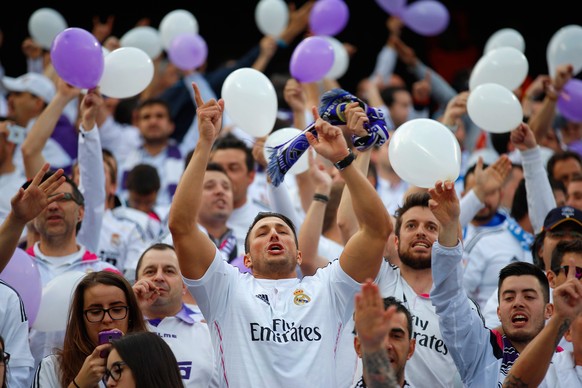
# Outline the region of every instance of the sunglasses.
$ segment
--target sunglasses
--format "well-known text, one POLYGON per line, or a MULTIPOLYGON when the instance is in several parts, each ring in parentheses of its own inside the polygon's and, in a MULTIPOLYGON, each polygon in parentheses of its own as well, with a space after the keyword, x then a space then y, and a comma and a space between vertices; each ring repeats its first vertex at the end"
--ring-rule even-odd
MULTIPOLYGON (((575 268, 575 276, 578 280, 582 279, 582 268, 577 266, 575 268)), ((571 267, 567 266, 562 266, 561 265, 560 270, 564 270, 565 275, 568 276, 569 268, 571 267)))

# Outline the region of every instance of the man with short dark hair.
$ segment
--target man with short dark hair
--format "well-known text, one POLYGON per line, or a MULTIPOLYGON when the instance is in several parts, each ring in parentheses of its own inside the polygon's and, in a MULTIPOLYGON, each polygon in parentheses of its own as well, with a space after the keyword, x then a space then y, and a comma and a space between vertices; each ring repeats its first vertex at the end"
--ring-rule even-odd
POLYGON ((549 302, 549 285, 545 274, 534 264, 523 262, 510 263, 500 271, 498 283, 498 313, 503 333, 486 327, 478 313, 472 310, 461 282, 463 268, 461 263, 463 250, 459 237, 459 218, 460 210, 459 201, 454 189, 454 183, 450 181, 438 181, 430 191, 430 207, 441 226, 438 237, 432 248, 432 269, 434 284, 431 293, 431 299, 439 318, 440 328, 446 345, 455 361, 463 382, 467 386, 492 387, 501 385, 515 360, 531 341, 543 328, 546 320, 551 316, 552 306, 549 302))
POLYGON ((183 156, 179 148, 171 137, 174 130, 174 124, 170 115, 170 108, 165 100, 157 98, 151 98, 141 102, 136 109, 136 125, 139 129, 143 142, 142 146, 129 154, 120 166, 120 194, 127 200, 127 173, 138 164, 149 164, 157 170, 160 181, 160 188, 156 200, 156 205, 168 206, 171 202, 178 182, 183 171, 183 156))
POLYGON ((337 167, 350 192, 359 228, 346 244, 339 258, 313 275, 297 279, 296 268, 302 259, 293 222, 280 213, 259 213, 252 222, 245 239, 244 265, 252 270, 252 274, 243 274, 225 262, 218 248, 196 224, 205 170, 210 157, 210 150, 221 129, 224 100, 203 101, 197 85, 193 84, 196 97, 199 141, 176 192, 170 214, 169 225, 185 282, 209 324, 214 347, 216 364, 220 369, 220 386, 263 387, 337 387, 335 368, 336 347, 343 326, 350 320, 354 310, 354 297, 366 279, 375 277, 381 264, 385 243, 391 231, 390 217, 370 182, 353 164, 354 156, 348 148, 341 129, 319 118, 315 107, 317 138, 309 132, 305 135, 311 147, 337 167))
POLYGON ((416 341, 412 336, 413 318, 409 310, 399 301, 393 297, 382 298, 377 285, 369 281, 362 285, 361 293, 356 295, 354 345, 358 356, 363 359, 363 377, 355 384, 354 388, 376 387, 376 382, 386 383, 391 380, 386 378, 386 372, 390 371, 394 376, 395 384, 400 387, 411 387, 406 381, 404 372, 407 361, 411 358, 414 352, 416 341))

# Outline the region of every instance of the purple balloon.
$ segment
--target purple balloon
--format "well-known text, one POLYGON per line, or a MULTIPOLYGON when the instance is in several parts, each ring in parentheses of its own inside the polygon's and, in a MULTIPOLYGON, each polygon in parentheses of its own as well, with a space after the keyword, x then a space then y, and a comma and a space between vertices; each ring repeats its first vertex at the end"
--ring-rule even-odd
POLYGON ((53 41, 50 52, 52 63, 58 75, 66 82, 78 88, 92 89, 98 85, 104 70, 104 59, 101 45, 95 37, 89 32, 82 28, 67 28, 57 35, 53 41))
POLYGON ((168 56, 171 62, 177 67, 182 70, 192 70, 202 65, 206 59, 208 51, 206 42, 200 35, 189 32, 182 33, 173 38, 168 49, 168 56))
POLYGON ((406 4, 406 0, 376 0, 377 4, 385 11, 390 14, 394 16, 400 17, 405 9, 406 4))
POLYGON ((567 119, 576 122, 582 122, 582 80, 572 78, 564 86, 558 98, 557 107, 561 115, 567 119))
POLYGON ((301 82, 316 82, 322 80, 333 65, 334 59, 334 53, 332 45, 326 38, 317 36, 311 36, 300 42, 295 49, 292 54, 290 62, 290 72, 293 78, 301 82))
POLYGON ((450 16, 447 8, 440 2, 433 0, 422 0, 414 3, 405 8, 402 15, 403 23, 409 28, 420 35, 429 36, 437 35, 444 31, 448 27, 450 16))
POLYGON ((310 13, 309 20, 310 31, 315 35, 319 35, 334 36, 343 30, 347 24, 349 17, 349 11, 348 7, 343 0, 320 0, 315 3, 310 13))
POLYGON ((16 290, 22 299, 28 319, 29 328, 35 321, 40 306, 42 291, 42 285, 39 270, 34 259, 23 250, 18 247, 4 269, 0 274, 0 278, 16 290))

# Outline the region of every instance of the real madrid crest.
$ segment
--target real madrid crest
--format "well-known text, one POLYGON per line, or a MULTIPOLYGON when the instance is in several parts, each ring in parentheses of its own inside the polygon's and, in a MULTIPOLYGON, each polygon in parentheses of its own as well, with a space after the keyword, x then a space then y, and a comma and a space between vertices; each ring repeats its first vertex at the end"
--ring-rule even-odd
POLYGON ((302 289, 296 289, 294 292, 295 297, 294 298, 294 303, 297 305, 304 305, 310 302, 311 298, 306 294, 304 292, 302 289))

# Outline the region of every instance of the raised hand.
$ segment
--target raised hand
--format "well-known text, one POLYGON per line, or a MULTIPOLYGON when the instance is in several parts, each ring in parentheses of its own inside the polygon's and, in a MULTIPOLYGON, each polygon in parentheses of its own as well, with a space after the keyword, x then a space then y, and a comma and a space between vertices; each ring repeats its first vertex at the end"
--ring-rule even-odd
POLYGON ((364 110, 357 101, 352 103, 348 104, 345 111, 346 121, 348 134, 352 135, 361 136, 365 136, 369 134, 365 128, 365 124, 369 123, 369 119, 366 114, 364 110))
POLYGON ((355 325, 357 334, 361 344, 365 351, 375 351, 381 349, 390 327, 390 321, 396 310, 396 306, 392 306, 388 309, 384 309, 384 304, 377 285, 369 278, 362 286, 360 293, 356 294, 355 301, 355 325))
POLYGON ((317 107, 313 106, 312 109, 313 115, 316 120, 315 125, 315 129, 318 136, 316 137, 309 131, 305 133, 309 143, 316 151, 318 153, 333 163, 343 160, 349 153, 347 143, 342 131, 339 127, 331 125, 331 124, 321 118, 318 113, 317 107))
POLYGON ((219 134, 222 127, 222 117, 224 109, 224 100, 220 99, 217 102, 215 99, 211 99, 206 102, 203 101, 200 91, 196 83, 192 83, 195 95, 195 102, 197 107, 198 127, 200 135, 200 139, 208 141, 212 144, 219 134))
POLYGON ((132 288, 140 306, 140 308, 148 307, 152 305, 159 297, 159 289, 154 283, 154 282, 148 279, 141 279, 135 283, 132 288))
POLYGON ((440 223, 441 228, 452 228, 456 231, 459 222, 460 208, 459 200, 454 187, 454 182, 450 181, 437 181, 434 187, 428 190, 431 198, 429 201, 429 207, 432 212, 440 223))
POLYGON ((63 169, 59 169, 50 177, 45 181, 41 183, 43 176, 49 169, 49 164, 45 163, 35 176, 29 186, 25 189, 21 188, 11 200, 12 214, 18 219, 26 223, 32 220, 38 215, 51 203, 59 200, 64 197, 64 193, 53 194, 56 189, 65 181, 63 169))
POLYGON ((510 135, 510 139, 512 143, 519 151, 526 151, 524 150, 535 148, 537 144, 534 133, 527 124, 521 123, 517 128, 512 131, 510 135))
POLYGON ((482 157, 479 157, 474 171, 475 177, 475 185, 473 188, 475 195, 483 202, 486 196, 501 188, 511 170, 511 162, 507 155, 501 155, 496 161, 485 169, 483 169, 483 161, 482 157))
POLYGON ((86 131, 90 131, 95 125, 97 116, 100 110, 104 103, 104 99, 99 92, 98 88, 95 88, 88 91, 81 102, 80 107, 80 111, 82 122, 83 127, 86 131))

